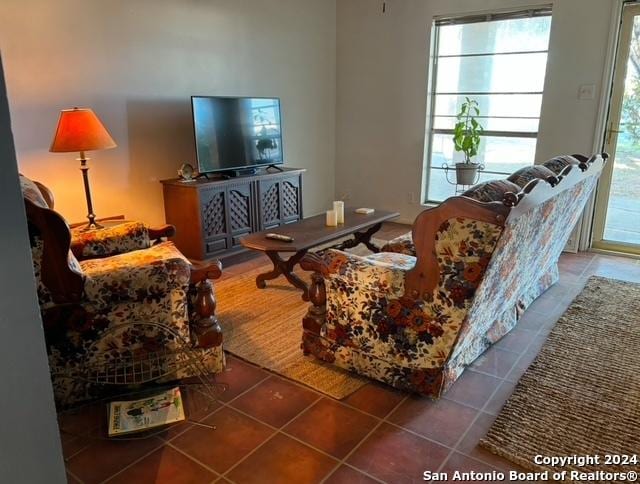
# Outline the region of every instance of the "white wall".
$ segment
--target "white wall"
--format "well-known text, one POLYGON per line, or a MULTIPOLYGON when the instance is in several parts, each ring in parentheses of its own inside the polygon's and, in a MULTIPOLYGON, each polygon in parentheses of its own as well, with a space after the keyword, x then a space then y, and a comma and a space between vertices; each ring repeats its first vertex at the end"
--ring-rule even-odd
POLYGON ((0 481, 8 483, 66 483, 61 447, 56 421, 52 388, 47 361, 42 324, 37 303, 35 280, 32 270, 25 212, 17 174, 17 167, 1 61, 0 63, 0 168, 2 172, 0 179, 0 265, 2 269, 0 273, 0 378, 3 388, 0 411, 0 481))
POLYGON ((92 106, 119 144, 115 150, 91 152, 90 173, 97 216, 121 214, 153 223, 164 222, 162 191, 158 179, 175 177, 177 168, 184 162, 196 164, 189 101, 190 95, 245 95, 281 97, 286 165, 307 168, 304 196, 305 213, 310 215, 325 209, 334 196, 335 78, 335 0, 147 0, 125 1, 69 0, 3 0, 0 4, 0 47, 3 52, 20 171, 48 185, 55 192, 57 208, 71 221, 84 221, 86 210, 80 172, 74 154, 48 153, 60 109, 76 106, 92 106))
MULTIPOLYGON (((336 196, 349 199, 355 205, 382 207, 399 211, 403 222, 411 222, 421 210, 419 203, 421 192, 431 26, 434 16, 464 14, 540 4, 534 0, 387 0, 387 13, 382 13, 382 2, 367 0, 339 0, 337 4, 337 94, 336 127, 336 196)), ((553 15, 546 80, 536 158, 538 162, 560 153, 591 152, 598 113, 598 101, 602 84, 612 8, 616 0, 554 0, 553 15), (596 100, 581 101, 576 98, 580 84, 596 84, 596 100)))

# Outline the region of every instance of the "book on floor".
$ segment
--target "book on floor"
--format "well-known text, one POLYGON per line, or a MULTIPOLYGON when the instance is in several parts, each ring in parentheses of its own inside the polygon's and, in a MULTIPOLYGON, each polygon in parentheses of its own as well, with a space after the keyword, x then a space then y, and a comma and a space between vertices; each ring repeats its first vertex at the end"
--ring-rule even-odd
POLYGON ((141 431, 185 420, 184 408, 179 386, 158 394, 136 400, 124 401, 114 401, 109 404, 108 429, 109 437, 141 431))

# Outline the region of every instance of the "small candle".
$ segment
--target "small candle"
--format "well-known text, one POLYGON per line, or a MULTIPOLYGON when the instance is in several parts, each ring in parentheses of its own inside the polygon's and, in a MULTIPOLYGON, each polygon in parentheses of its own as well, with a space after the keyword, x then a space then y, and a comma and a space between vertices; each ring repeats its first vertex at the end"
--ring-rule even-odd
POLYGON ((335 210, 330 210, 326 212, 326 225, 329 226, 333 227, 337 226, 337 214, 335 210))
POLYGON ((334 201, 333 204, 334 211, 336 212, 337 218, 337 223, 340 224, 344 224, 344 202, 342 201, 334 201))

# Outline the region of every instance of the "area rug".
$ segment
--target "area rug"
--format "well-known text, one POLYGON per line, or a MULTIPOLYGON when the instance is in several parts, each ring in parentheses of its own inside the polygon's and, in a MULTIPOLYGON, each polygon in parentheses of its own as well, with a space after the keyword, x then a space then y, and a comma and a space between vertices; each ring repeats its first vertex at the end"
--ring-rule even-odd
MULTIPOLYGON (((311 356, 304 356, 300 347, 302 332, 302 319, 310 304, 301 300, 301 291, 291 286, 283 276, 271 281, 267 281, 267 289, 256 289, 255 280, 257 275, 268 270, 268 265, 215 282, 219 302, 217 314, 223 328, 225 350, 234 355, 308 386, 318 391, 337 399, 343 399, 366 384, 367 380, 356 375, 320 361, 311 356)), ((295 273, 308 283, 310 274, 298 269, 295 273)))
POLYGON ((481 444, 485 448, 529 470, 540 471, 569 471, 566 481, 571 481, 571 471, 590 473, 605 472, 609 474, 592 474, 583 480, 598 482, 615 482, 612 472, 640 472, 640 463, 604 463, 605 455, 634 455, 640 453, 640 285, 593 276, 553 329, 537 358, 525 373, 481 444), (600 456, 600 462, 581 465, 577 462, 553 465, 533 462, 536 456, 600 456))

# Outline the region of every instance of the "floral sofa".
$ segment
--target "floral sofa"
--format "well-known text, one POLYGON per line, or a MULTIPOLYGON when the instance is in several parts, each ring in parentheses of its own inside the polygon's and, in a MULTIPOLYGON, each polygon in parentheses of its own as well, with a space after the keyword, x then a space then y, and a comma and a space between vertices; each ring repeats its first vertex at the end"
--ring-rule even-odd
POLYGON ((144 363, 146 375, 159 375, 163 381, 192 376, 194 366, 177 366, 175 358, 180 345, 187 346, 197 355, 200 370, 210 373, 220 372, 224 366, 221 331, 214 314, 215 302, 210 279, 220 277, 220 263, 194 267, 170 241, 162 241, 162 235, 171 235, 175 229, 169 225, 156 231, 139 222, 122 223, 110 228, 89 231, 71 230, 61 216, 53 210, 53 196, 47 188, 21 175, 21 182, 27 214, 37 292, 43 321, 56 402, 61 407, 99 396, 109 390, 108 386, 92 384, 86 369, 135 354, 138 362, 144 361, 144 355, 158 354, 161 348, 167 357, 144 363))
POLYGON ((301 262, 302 268, 313 271, 310 292, 311 306, 303 321, 302 351, 341 367, 397 387, 437 398, 456 380, 467 366, 514 327, 528 305, 558 280, 558 259, 599 178, 607 155, 587 157, 576 155, 555 158, 543 164, 525 168, 513 174, 506 180, 495 180, 474 186, 460 196, 452 197, 436 207, 425 210, 417 217, 410 234, 391 241, 380 253, 362 257, 331 249, 321 254, 308 254, 301 262))

